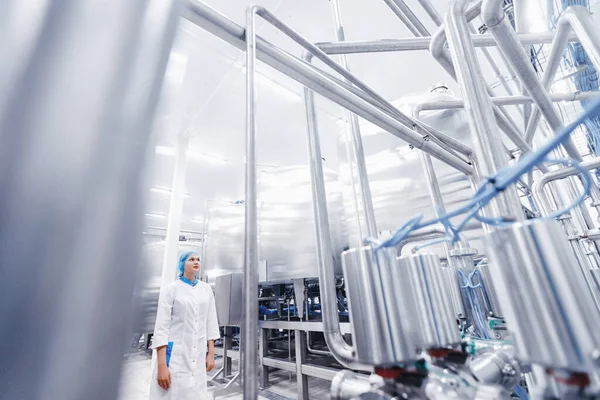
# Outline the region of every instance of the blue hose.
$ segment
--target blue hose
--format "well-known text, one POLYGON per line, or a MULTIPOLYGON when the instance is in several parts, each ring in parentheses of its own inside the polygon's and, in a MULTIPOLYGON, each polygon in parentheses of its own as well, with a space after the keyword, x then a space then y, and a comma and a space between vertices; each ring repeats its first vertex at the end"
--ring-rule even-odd
MULTIPOLYGON (((516 164, 499 170, 494 176, 488 178, 478 189, 473 197, 466 205, 446 214, 440 212, 437 218, 422 222, 423 216, 417 215, 400 227, 392 236, 378 245, 375 250, 387 247, 394 247, 404 240, 413 231, 428 226, 440 223, 445 227, 448 242, 455 243, 460 240, 459 233, 473 217, 485 224, 494 225, 502 225, 512 222, 501 219, 490 219, 479 215, 481 209, 485 206, 495 197, 517 182, 521 176, 533 170, 537 165, 548 161, 547 157, 555 149, 568 141, 571 133, 581 124, 590 117, 600 114, 600 99, 592 102, 589 108, 584 111, 575 121, 565 127, 553 138, 538 150, 527 154, 516 164), (450 220, 463 214, 467 214, 455 229, 452 225, 450 220)), ((562 163, 568 163, 581 172, 584 182, 584 193, 571 205, 546 218, 554 218, 567 212, 573 208, 581 204, 589 193, 593 181, 588 171, 583 169, 575 161, 557 160, 562 163)))
POLYGON ((514 392, 520 400, 528 400, 529 398, 529 397, 526 391, 519 385, 518 385, 514 387, 514 392))

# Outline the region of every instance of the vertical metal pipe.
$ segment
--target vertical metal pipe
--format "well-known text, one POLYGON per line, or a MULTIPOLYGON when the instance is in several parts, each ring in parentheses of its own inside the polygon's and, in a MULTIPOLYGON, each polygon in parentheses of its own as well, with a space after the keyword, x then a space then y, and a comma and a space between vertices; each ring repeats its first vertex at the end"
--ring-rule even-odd
POLYGON ((248 8, 246 16, 246 114, 246 175, 245 198, 245 251, 244 274, 244 308, 242 356, 242 367, 244 399, 257 400, 257 366, 258 360, 256 348, 258 324, 258 249, 256 169, 256 111, 255 107, 256 93, 255 88, 256 44, 255 5, 248 8))
MULTIPOLYGON (((362 140, 360 132, 358 117, 354 114, 344 109, 345 116, 350 122, 350 132, 352 140, 352 157, 348 158, 355 161, 358 178, 358 182, 356 182, 361 198, 364 214, 364 224, 362 223, 361 218, 357 218, 361 240, 366 237, 377 238, 378 234, 367 171, 362 140)), ((345 41, 345 35, 339 5, 339 0, 330 0, 337 40, 340 41, 345 41)), ((345 68, 349 69, 346 55, 340 55, 340 65, 345 68)), ((360 242, 357 246, 363 245, 360 242)))
MULTIPOLYGON (((475 152, 478 163, 479 173, 484 177, 490 176, 508 164, 499 135, 493 112, 493 105, 487 93, 482 74, 474 49, 468 29, 465 11, 468 0, 456 0, 452 5, 446 17, 446 27, 449 31, 448 37, 459 83, 462 89, 465 100, 465 106, 470 118, 470 124, 473 136, 475 152)), ((511 187, 489 204, 485 211, 490 216, 498 217, 503 216, 519 220, 523 219, 520 202, 515 188, 511 187)))
POLYGON ((3 395, 23 399, 101 400, 117 397, 125 342, 130 331, 132 291, 139 276, 139 253, 142 243, 144 180, 152 145, 150 129, 180 11, 179 2, 167 1, 154 2, 109 0, 101 2, 78 0, 74 1, 50 1, 31 52, 3 95, 6 101, 0 103, 0 262, 3 278, 0 282, 0 323, 3 395))
POLYGON ((306 87, 304 91, 307 125, 307 137, 309 157, 309 164, 311 173, 313 205, 317 243, 317 260, 319 267, 319 277, 320 299, 324 329, 324 336, 329 349, 334 357, 344 366, 357 368, 354 349, 346 343, 340 331, 337 304, 336 287, 328 214, 322 162, 315 107, 314 93, 306 87))

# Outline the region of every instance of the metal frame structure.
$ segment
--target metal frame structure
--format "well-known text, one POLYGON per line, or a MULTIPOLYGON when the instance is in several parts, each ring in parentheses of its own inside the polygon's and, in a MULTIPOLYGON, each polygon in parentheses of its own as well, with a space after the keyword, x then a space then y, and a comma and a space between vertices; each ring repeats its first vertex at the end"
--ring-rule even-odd
MULTIPOLYGON (((563 126, 551 103, 558 101, 576 101, 596 97, 598 93, 579 93, 551 95, 546 91, 555 70, 549 69, 541 82, 534 74, 522 46, 529 44, 554 42, 553 58, 567 42, 577 40, 567 28, 569 22, 574 26, 577 37, 585 37, 584 46, 598 57, 598 39, 590 34, 581 11, 573 11, 564 18, 556 35, 552 32, 540 34, 517 34, 513 30, 499 5, 501 1, 485 0, 468 9, 469 0, 454 0, 442 26, 442 19, 428 1, 422 0, 421 4, 439 28, 432 37, 403 0, 383 0, 417 38, 373 41, 345 42, 338 1, 331 1, 338 42, 312 44, 263 8, 255 6, 248 9, 246 30, 200 2, 189 1, 186 18, 238 48, 246 51, 247 71, 246 238, 244 346, 242 358, 245 396, 250 399, 256 398, 256 353, 253 346, 260 325, 262 384, 267 384, 268 366, 293 371, 303 378, 299 380, 299 398, 307 398, 304 375, 310 375, 312 366, 303 365, 306 343, 304 331, 322 331, 332 355, 347 368, 365 368, 355 360, 353 348, 344 341, 335 308, 335 283, 333 271, 327 212, 314 95, 315 91, 348 110, 352 137, 352 153, 357 175, 354 181, 355 190, 365 223, 360 237, 377 237, 357 117, 362 117, 423 151, 423 163, 428 173, 432 199, 442 210, 443 204, 431 163, 432 156, 477 180, 490 175, 507 165, 507 158, 499 134, 499 127, 520 151, 528 152, 541 112, 555 132, 563 126), (259 322, 255 304, 257 299, 256 217, 255 108, 256 95, 253 77, 257 58, 305 86, 305 101, 317 239, 320 286, 323 311, 323 323, 259 322), (414 118, 404 115, 350 72, 344 54, 429 50, 433 56, 460 85, 465 101, 441 102, 419 105, 414 118), (498 45, 509 68, 514 71, 529 96, 490 97, 491 91, 484 83, 475 48, 498 45), (476 140, 473 150, 418 122, 418 113, 423 110, 463 108, 467 111, 476 140), (297 357, 296 363, 268 358, 265 349, 265 329, 287 329, 295 330, 297 357), (257 14, 305 49, 305 55, 300 59, 274 46, 255 34, 255 18, 257 14), (534 103, 536 107, 522 116, 529 119, 524 133, 503 106, 534 103), (473 35, 468 22, 480 14, 492 35, 473 35), (312 57, 316 57, 341 76, 341 79, 310 64, 312 57), (329 55, 341 55, 339 65, 329 55), (451 50, 445 48, 446 36, 451 50)), ((486 216, 522 219, 521 205, 515 188, 509 188, 486 209, 486 216)), ((594 228, 588 210, 576 210, 581 228, 587 230, 594 228)), ((543 166, 544 180, 567 174, 564 170, 550 172, 543 166)), ((575 184, 566 186, 566 195, 561 195, 562 202, 574 198, 575 184)), ((565 148, 574 159, 581 159, 573 145, 566 143, 565 148)), ((444 232, 433 229, 422 237, 434 236, 444 232)), ((497 77, 503 76, 498 68, 494 67, 497 77)), ((592 193, 595 200, 599 198, 596 188, 592 193)))

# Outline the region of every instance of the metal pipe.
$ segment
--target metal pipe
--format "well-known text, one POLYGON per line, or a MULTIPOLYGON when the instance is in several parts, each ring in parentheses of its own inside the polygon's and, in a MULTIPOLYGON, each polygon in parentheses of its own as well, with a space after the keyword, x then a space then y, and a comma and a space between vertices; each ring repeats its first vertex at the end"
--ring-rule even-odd
POLYGON ((416 29, 419 34, 413 33, 416 36, 428 36, 429 32, 420 20, 414 13, 410 7, 402 0, 383 0, 387 3, 391 2, 396 5, 396 6, 407 18, 410 22, 416 29))
MULTIPOLYGON (((539 203, 540 209, 543 215, 549 215, 552 211, 549 205, 549 203, 544 193, 544 189, 547 184, 553 181, 570 177, 579 173, 578 169, 571 167, 564 168, 544 174, 533 183, 532 190, 534 196, 539 203)), ((600 157, 599 157, 581 162, 580 166, 588 170, 600 168, 600 157)))
MULTIPOLYGON (((546 90, 549 90, 561 62, 564 50, 568 42, 573 37, 573 29, 576 34, 574 37, 580 39, 581 43, 596 69, 600 71, 600 38, 596 28, 593 24, 593 20, 587 9, 581 6, 573 6, 563 11, 557 25, 556 33, 554 38, 542 80, 542 84, 546 90)), ((541 116, 539 108, 534 108, 527 127, 525 138, 528 143, 532 143, 541 116)))
MULTIPOLYGON (((31 48, 13 80, 3 80, 11 70, 0 69, 0 82, 4 84, 0 101, 0 262, 3 278, 0 282, 0 334, 7 345, 0 346, 2 396, 25 399, 117 399, 123 363, 123 345, 131 332, 133 289, 140 276, 144 197, 148 188, 144 180, 155 144, 150 129, 181 10, 179 1, 107 1, 45 2, 36 27, 28 16, 28 29, 35 33, 31 48)), ((21 38, 3 34, 3 58, 7 46, 16 51, 23 51, 21 38)))
MULTIPOLYGON (((313 66, 295 57, 257 36, 256 40, 257 58, 274 68, 284 73, 293 79, 335 102, 406 141, 414 146, 432 154, 436 158, 442 158, 463 173, 470 174, 472 169, 469 165, 456 157, 449 154, 438 145, 430 141, 425 143, 422 137, 415 134, 411 127, 403 126, 383 111, 372 105, 363 99, 356 99, 349 92, 348 85, 313 66), (386 124, 382 120, 387 120, 386 124)), ((208 6, 200 2, 189 0, 187 10, 184 17, 204 29, 210 32, 239 49, 244 50, 245 32, 243 28, 208 6)))
POLYGON ((308 331, 306 333, 306 345, 308 352, 319 355, 330 356, 332 355, 330 351, 320 350, 315 349, 311 347, 310 335, 311 333, 312 332, 308 331))
MULTIPOLYGON (((326 42, 316 43, 316 45, 328 55, 391 52, 429 50, 433 36, 423 36, 412 38, 366 40, 362 41, 326 42)), ((555 36, 553 32, 543 32, 545 33, 525 34, 517 34, 517 38, 522 45, 545 44, 551 44, 555 36)), ((470 34, 475 47, 495 47, 497 44, 492 35, 488 34, 470 34)), ((568 35, 568 41, 577 41, 576 35, 568 35)))
MULTIPOLYGON (((502 149, 502 142, 497 134, 498 130, 493 113, 493 105, 487 93, 481 70, 470 39, 465 11, 469 0, 456 0, 451 6, 446 18, 446 25, 449 31, 449 38, 452 58, 456 67, 458 80, 463 92, 466 108, 470 118, 470 124, 474 141, 478 170, 482 177, 492 176, 498 170, 508 165, 506 157, 502 149)), ((522 220, 523 218, 520 202, 515 188, 511 187, 491 202, 484 210, 489 216, 498 217, 502 216, 522 220)))
MULTIPOLYGON (((577 92, 567 93, 551 94, 550 97, 553 102, 571 102, 595 99, 600 96, 600 91, 590 91, 588 92, 577 92)), ((420 104, 421 110, 439 110, 464 108, 464 100, 445 100, 443 101, 437 101, 427 102, 420 104)), ((529 96, 499 96, 490 98, 493 104, 500 105, 507 105, 530 104, 535 101, 529 96)))
MULTIPOLYGON (((500 48, 507 58, 513 62, 520 78, 530 95, 535 101, 537 107, 544 116, 555 135, 563 128, 563 121, 556 109, 553 105, 548 92, 537 76, 523 47, 519 44, 514 31, 502 8, 503 0, 484 0, 482 8, 482 18, 497 41, 500 48)), ((569 156, 578 161, 583 160, 570 137, 563 145, 569 156)), ((593 227, 594 223, 586 208, 580 208, 577 213, 582 219, 583 226, 589 228, 593 227)), ((589 50, 598 55, 596 59, 600 67, 600 44, 594 44, 588 35, 587 45, 589 50)), ((584 16, 586 12, 582 7, 569 13, 568 21, 579 21, 580 16, 584 16)), ((600 191, 597 186, 593 184, 590 194, 595 204, 600 204, 600 191)), ((575 198, 575 186, 571 181, 567 187, 570 198, 575 198)), ((594 31, 594 25, 589 25, 591 21, 588 17, 588 28, 579 30, 581 34, 585 35, 587 30, 594 31)), ((599 39, 597 33, 592 39, 599 39)))
POLYGON ((242 369, 244 397, 251 400, 257 400, 257 370, 258 358, 256 347, 259 315, 258 310, 258 237, 257 214, 256 161, 256 116, 255 103, 256 99, 255 76, 257 44, 255 19, 256 5, 247 9, 246 18, 246 111, 246 181, 244 205, 245 209, 245 229, 244 296, 243 324, 242 369))
POLYGON ((323 324, 323 331, 326 342, 333 356, 343 365, 349 368, 358 368, 353 347, 347 344, 341 334, 337 307, 336 282, 333 261, 328 212, 327 208, 323 169, 314 98, 314 92, 305 87, 304 91, 306 115, 308 151, 312 185, 313 208, 317 243, 317 258, 319 274, 319 284, 323 324))
POLYGON ((422 136, 415 133, 413 129, 402 124, 384 111, 364 100, 351 95, 346 88, 331 79, 327 74, 266 42, 257 41, 258 49, 263 51, 258 53, 260 59, 299 82, 387 131, 404 140, 415 147, 427 152, 460 171, 468 175, 472 173, 472 167, 461 159, 451 154, 434 142, 425 140, 422 136))
MULTIPOLYGON (((446 213, 445 203, 440 188, 431 157, 430 155, 423 152, 419 152, 423 169, 424 169, 426 181, 427 181, 430 199, 438 217, 441 217, 440 212, 446 213)), ((421 104, 417 104, 413 109, 413 117, 418 120, 419 119, 419 115, 422 110, 421 104)), ((450 258, 450 249, 449 244, 445 241, 444 246, 448 261, 450 258)), ((461 240, 462 244, 468 247, 468 242, 461 235, 461 240)))
POLYGON ((375 100, 379 106, 386 109, 393 114, 400 112, 380 95, 356 77, 350 73, 347 67, 347 62, 346 57, 341 57, 341 64, 337 63, 330 57, 315 45, 311 43, 263 7, 256 6, 256 15, 258 15, 268 22, 313 55, 342 76, 347 81, 351 83, 375 100))
MULTIPOLYGON (((511 60, 520 79, 523 84, 548 122, 552 130, 556 133, 562 128, 563 124, 559 114, 553 105, 548 92, 544 87, 537 76, 528 56, 518 40, 510 22, 506 17, 503 8, 503 0, 484 0, 483 2, 481 15, 482 19, 497 42, 498 46, 507 59, 511 60)), ((581 161, 581 156, 577 150, 572 140, 570 139, 562 145, 569 155, 579 161, 581 161)))
POLYGON ((441 16, 438 12, 437 10, 430 1, 431 0, 418 0, 420 4, 436 25, 437 26, 439 26, 443 24, 443 20, 441 16))
MULTIPOLYGON (((351 151, 348 155, 351 172, 353 188, 359 192, 364 218, 364 224, 360 223, 363 221, 358 204, 356 201, 357 223, 359 231, 359 237, 362 241, 365 237, 377 238, 378 233, 367 170, 362 140, 358 118, 356 114, 352 113, 348 110, 342 110, 350 123, 351 151), (353 164, 356 164, 357 180, 354 175, 354 168, 353 164)), ((345 36, 338 0, 331 0, 331 9, 335 32, 337 41, 345 41, 345 36)), ((342 55, 339 58, 343 68, 347 69, 349 68, 346 56, 342 55)), ((390 104, 391 109, 395 108, 390 104)))
MULTIPOLYGON (((419 36, 420 28, 425 29, 423 25, 419 22, 419 27, 415 25, 408 15, 407 16, 398 3, 403 4, 407 9, 408 7, 402 1, 398 2, 395 0, 383 0, 393 13, 401 20, 408 30, 416 36, 419 36)), ((411 10, 411 14, 414 15, 411 10)))
MULTIPOLYGON (((400 112, 382 97, 349 72, 346 57, 341 56, 341 65, 337 63, 327 55, 265 9, 259 6, 255 7, 256 13, 308 51, 312 56, 305 56, 308 62, 314 55, 342 76, 348 82, 353 84, 365 93, 358 92, 354 87, 339 81, 337 82, 363 99, 373 105, 386 109, 390 115, 396 115, 403 116, 400 112)), ((351 124, 352 134, 352 155, 358 171, 358 182, 355 183, 360 194, 365 218, 365 233, 363 233, 359 222, 359 237, 376 237, 377 231, 366 168, 357 115, 348 115, 351 124)), ((337 3, 332 3, 334 18, 339 41, 344 39, 339 14, 335 9, 337 3)))
MULTIPOLYGON (((423 134, 429 134, 447 144, 453 149, 467 155, 471 153, 471 149, 457 141, 432 128, 413 120, 401 112, 384 98, 353 75, 348 70, 346 57, 341 56, 341 65, 337 63, 316 46, 312 44, 261 6, 257 10, 257 15, 259 15, 308 51, 311 55, 310 57, 306 56, 303 58, 309 63, 313 55, 322 61, 341 75, 349 82, 353 84, 363 91, 364 94, 357 90, 352 86, 343 84, 338 79, 337 81, 349 90, 356 94, 364 100, 369 102, 374 105, 384 108, 388 113, 407 125, 416 126, 418 131, 423 134)), ((335 2, 331 4, 334 9, 334 17, 338 26, 336 29, 339 41, 344 38, 343 29, 341 26, 341 18, 335 2)), ((354 125, 354 121, 350 118, 351 124, 354 125)))
MULTIPOLYGON (((385 113, 403 125, 412 129, 424 136, 430 136, 443 150, 460 158, 463 162, 468 163, 468 161, 461 158, 456 152, 469 156, 473 152, 470 148, 449 136, 425 124, 411 118, 403 113, 386 100, 379 96, 379 99, 375 99, 352 85, 308 64, 309 67, 321 74, 327 79, 353 94, 365 102, 385 113)), ((312 53, 306 51, 303 56, 303 60, 310 64, 312 58, 312 53)), ((358 120, 355 121, 348 116, 352 129, 359 131, 358 120)), ((362 138, 360 143, 362 147, 362 138)))
MULTIPOLYGON (((430 43, 430 52, 434 58, 446 71, 453 79, 457 80, 456 72, 453 64, 452 57, 449 52, 445 47, 447 39, 445 28, 442 26, 434 34, 430 43)), ((530 147, 525 141, 516 127, 498 108, 494 107, 493 109, 497 124, 510 140, 520 149, 524 152, 531 151, 530 147)), ((467 11, 465 16, 467 23, 478 16, 480 12, 481 0, 467 11)), ((491 97, 494 93, 488 88, 485 88, 491 97)), ((467 26, 467 32, 465 38, 470 36, 467 26)))
POLYGON ((331 383, 330 396, 331 400, 346 400, 358 398, 371 390, 371 382, 367 379, 361 379, 351 371, 343 370, 337 373, 331 383))

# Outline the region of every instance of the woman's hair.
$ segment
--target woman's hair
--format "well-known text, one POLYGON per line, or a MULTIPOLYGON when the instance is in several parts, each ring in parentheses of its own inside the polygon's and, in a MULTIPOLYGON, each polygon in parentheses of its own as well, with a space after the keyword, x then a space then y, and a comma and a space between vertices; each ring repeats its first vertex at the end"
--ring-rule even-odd
POLYGON ((179 258, 179 264, 178 266, 180 275, 183 275, 184 271, 184 266, 190 256, 194 254, 198 255, 198 253, 194 251, 189 251, 182 253, 179 258))

